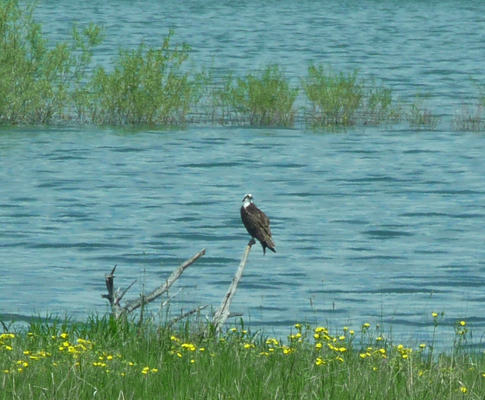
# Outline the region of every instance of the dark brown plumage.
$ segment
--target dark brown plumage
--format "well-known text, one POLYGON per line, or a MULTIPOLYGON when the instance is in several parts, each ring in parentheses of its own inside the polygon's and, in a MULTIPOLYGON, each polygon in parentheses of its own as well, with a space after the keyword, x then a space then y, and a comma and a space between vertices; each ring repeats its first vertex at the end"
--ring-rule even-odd
POLYGON ((244 225, 251 237, 258 239, 262 246, 264 255, 267 247, 276 254, 274 241, 273 243, 270 227, 270 221, 266 214, 259 209, 253 202, 253 198, 251 194, 246 194, 243 200, 243 204, 241 208, 241 218, 244 225))

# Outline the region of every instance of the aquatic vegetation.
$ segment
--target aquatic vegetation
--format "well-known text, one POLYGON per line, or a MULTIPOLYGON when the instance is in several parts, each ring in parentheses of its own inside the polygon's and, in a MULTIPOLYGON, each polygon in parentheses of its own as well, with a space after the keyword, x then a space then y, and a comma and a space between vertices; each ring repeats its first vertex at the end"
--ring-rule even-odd
POLYGON ((359 111, 359 123, 372 126, 391 123, 396 123, 400 121, 402 117, 402 105, 395 101, 392 94, 392 89, 379 84, 375 80, 371 80, 370 83, 364 83, 364 95, 361 107, 359 111))
POLYGON ((335 72, 329 68, 322 65, 317 65, 311 64, 308 68, 308 76, 301 80, 302 87, 310 103, 310 108, 306 115, 306 121, 311 126, 333 126, 340 125, 344 126, 355 125, 357 121, 357 111, 361 105, 361 102, 364 95, 362 86, 358 81, 358 71, 354 71, 347 74, 335 72))
POLYGON ((249 398, 254 399, 279 398, 304 398, 337 399, 346 398, 455 399, 465 394, 477 399, 485 390, 485 355, 475 347, 468 346, 471 334, 467 321, 459 319, 454 325, 455 339, 451 348, 439 354, 433 353, 435 336, 440 334, 443 314, 433 313, 429 321, 434 331, 432 342, 410 345, 394 341, 382 327, 366 322, 359 327, 330 328, 325 326, 313 326, 297 323, 286 338, 265 337, 259 333, 254 334, 242 324, 229 328, 223 335, 204 335, 205 327, 197 324, 170 328, 143 323, 117 322, 106 317, 93 317, 83 324, 70 321, 34 322, 24 331, 0 333, 0 398, 91 398, 95 395, 104 398, 156 398, 162 392, 166 398, 249 398))
MULTIPOLYGON (((229 70, 215 76, 216 72, 201 66, 201 72, 187 65, 191 49, 188 44, 173 45, 174 32, 170 31, 160 47, 154 48, 141 44, 135 49, 121 49, 110 65, 93 68, 91 64, 93 50, 103 41, 103 29, 95 24, 80 27, 73 25, 70 40, 49 43, 42 33, 42 25, 33 18, 35 3, 6 0, 0 6, 0 124, 49 124, 67 122, 119 125, 159 125, 163 126, 195 124, 246 125, 252 126, 291 127, 303 123, 303 127, 331 129, 398 123, 404 118, 414 130, 435 130, 441 118, 428 108, 425 97, 417 96, 413 104, 406 104, 395 101, 391 88, 360 76, 357 69, 347 73, 334 71, 331 67, 320 64, 309 64, 306 77, 301 78, 299 87, 292 87, 282 68, 275 64, 263 65, 260 70, 236 76, 229 70), (294 107, 300 93, 307 106, 301 108, 294 107)), ((482 109, 485 105, 485 87, 476 82, 480 98, 476 107, 464 106, 451 121, 452 128, 459 131, 485 131, 482 109)))
POLYGON ((284 76, 284 72, 276 65, 270 64, 260 71, 248 73, 244 78, 234 79, 232 72, 225 74, 222 79, 222 84, 216 85, 210 92, 212 100, 212 121, 218 120, 221 124, 232 123, 245 124, 253 126, 292 126, 294 122, 296 113, 294 103, 299 92, 299 88, 291 88, 288 79, 284 76))
POLYGON ((311 64, 308 69, 308 76, 300 81, 311 106, 305 111, 305 120, 310 127, 344 127, 356 125, 379 125, 383 123, 399 122, 401 116, 400 107, 393 101, 391 89, 377 84, 373 79, 369 84, 359 78, 357 69, 347 74, 334 72, 331 68, 320 65, 311 64))
POLYGON ((21 6, 17 0, 9 0, 0 4, 0 85, 0 122, 12 124, 26 123, 31 124, 47 124, 58 118, 64 118, 67 110, 72 103, 72 94, 79 95, 79 87, 85 76, 86 68, 91 59, 92 49, 102 40, 101 29, 92 23, 80 31, 74 26, 72 32, 72 40, 68 42, 60 42, 53 46, 49 46, 41 31, 41 26, 33 20, 34 5, 21 6))
POLYGON ((121 50, 115 62, 113 71, 108 72, 102 67, 97 68, 88 86, 91 94, 87 107, 92 122, 103 124, 184 124, 192 103, 193 88, 189 78, 188 72, 182 72, 181 66, 187 60, 190 49, 188 45, 184 44, 180 47, 169 45, 173 32, 170 32, 159 49, 147 48, 142 44, 135 50, 121 50))
POLYGON ((436 129, 437 126, 441 118, 435 114, 429 109, 427 103, 427 99, 431 96, 428 94, 421 96, 417 93, 414 103, 409 105, 407 111, 406 115, 406 119, 409 123, 412 128, 416 130, 427 129, 436 129))
POLYGON ((475 107, 463 106, 460 111, 456 113, 452 120, 452 127, 454 130, 461 131, 476 132, 485 131, 485 120, 482 115, 483 109, 483 105, 479 105, 475 107))

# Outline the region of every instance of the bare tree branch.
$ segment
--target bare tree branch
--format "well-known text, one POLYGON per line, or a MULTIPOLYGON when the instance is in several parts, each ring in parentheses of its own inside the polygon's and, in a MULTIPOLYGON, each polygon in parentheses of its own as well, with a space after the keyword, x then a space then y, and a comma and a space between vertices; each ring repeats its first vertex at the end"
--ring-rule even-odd
POLYGON ((222 302, 220 307, 215 312, 212 320, 212 324, 216 333, 220 331, 230 314, 229 308, 236 291, 238 283, 242 277, 243 271, 247 261, 251 248, 255 244, 255 240, 252 238, 249 242, 246 248, 235 276, 233 279, 228 291, 225 296, 222 302))
POLYGON ((200 306, 179 316, 175 318, 167 324, 167 327, 169 327, 173 325, 179 321, 191 315, 204 309, 208 307, 208 305, 203 305, 205 306, 200 306))
POLYGON ((142 295, 137 299, 126 302, 128 303, 122 308, 119 303, 128 290, 133 286, 134 282, 118 296, 114 289, 114 273, 116 269, 116 264, 112 271, 105 278, 108 294, 103 294, 102 297, 108 299, 111 307, 114 318, 117 319, 153 301, 165 293, 190 265, 205 254, 205 249, 204 249, 180 265, 172 274, 165 283, 161 285, 147 295, 142 295))
POLYGON ((169 289, 177 279, 181 276, 184 271, 198 259, 205 254, 205 249, 204 249, 186 261, 177 268, 168 279, 166 282, 154 290, 150 293, 137 299, 128 302, 123 308, 123 313, 126 314, 131 312, 142 306, 147 304, 155 300, 169 289))

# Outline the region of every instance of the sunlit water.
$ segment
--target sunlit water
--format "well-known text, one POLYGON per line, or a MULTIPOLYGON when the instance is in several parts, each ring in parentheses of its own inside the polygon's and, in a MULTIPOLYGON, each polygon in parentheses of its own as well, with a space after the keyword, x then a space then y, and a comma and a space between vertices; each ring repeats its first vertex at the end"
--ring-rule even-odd
POLYGON ((456 319, 467 319, 478 338, 485 327, 483 312, 485 280, 485 136, 450 131, 450 117, 476 93, 468 76, 483 79, 483 40, 485 5, 475 2, 377 2, 320 4, 316 2, 249 2, 242 4, 194 1, 177 3, 140 1, 95 2, 45 1, 37 9, 36 16, 46 22, 44 29, 51 39, 65 38, 73 21, 94 22, 106 26, 106 43, 96 52, 95 62, 108 66, 120 46, 159 43, 172 27, 177 39, 193 46, 193 63, 242 73, 271 61, 283 65, 294 80, 305 75, 308 61, 327 62, 339 71, 359 68, 364 76, 375 76, 394 89, 396 96, 409 100, 418 92, 431 92, 430 104, 442 118, 437 132, 412 132, 406 124, 387 128, 365 128, 337 134, 323 134, 302 130, 195 127, 177 131, 77 128, 6 129, 0 132, 0 313, 27 316, 38 313, 64 313, 80 318, 93 312, 106 313, 104 275, 117 263, 116 286, 126 287, 135 279, 139 280, 126 296, 130 299, 164 281, 179 263, 205 247, 208 253, 184 273, 172 293, 184 289, 172 302, 173 313, 207 304, 216 309, 232 280, 249 237, 240 221, 239 210, 244 193, 252 193, 258 206, 270 216, 277 253, 263 256, 260 245, 254 246, 230 311, 243 313, 246 324, 285 335, 294 323, 306 321, 338 327, 348 325, 357 328, 364 322, 392 326, 394 335, 427 340, 432 330, 431 311, 444 312, 449 334, 456 319))

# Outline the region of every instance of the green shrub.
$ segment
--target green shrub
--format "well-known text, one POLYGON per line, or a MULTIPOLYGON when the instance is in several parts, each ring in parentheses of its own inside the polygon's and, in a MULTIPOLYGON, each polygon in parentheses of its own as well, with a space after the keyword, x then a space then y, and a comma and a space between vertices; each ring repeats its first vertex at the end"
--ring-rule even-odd
POLYGON ((429 94, 422 97, 417 93, 414 103, 408 106, 408 109, 406 115, 406 119, 409 123, 412 128, 416 130, 427 129, 436 129, 437 126, 440 120, 440 117, 436 115, 428 108, 427 101, 429 94))
POLYGON ((389 123, 398 122, 401 118, 402 111, 400 106, 393 101, 392 94, 392 89, 379 85, 374 81, 372 81, 369 86, 364 86, 364 97, 362 103, 362 110, 360 113, 360 122, 365 125, 379 125, 385 123, 389 123))
POLYGON ((79 33, 76 27, 73 28, 73 37, 71 42, 60 42, 51 49, 42 34, 41 25, 35 22, 33 18, 34 5, 29 5, 22 8, 17 0, 10 0, 0 3, 0 122, 12 124, 26 123, 30 124, 49 123, 56 119, 64 118, 71 102, 71 89, 79 86, 83 80, 86 67, 91 60, 92 48, 101 41, 101 29, 92 24, 79 33))
POLYGON ((317 65, 311 64, 308 69, 308 76, 300 81, 307 97, 311 104, 310 109, 306 114, 306 118, 307 124, 313 127, 318 126, 335 126, 339 125, 344 126, 355 125, 358 117, 357 112, 361 104, 364 93, 363 87, 358 81, 358 72, 354 71, 348 74, 340 73, 336 73, 332 70, 321 65, 317 65))
POLYGON ((234 122, 246 124, 253 126, 291 126, 294 122, 296 112, 294 105, 299 90, 290 87, 288 79, 284 76, 284 72, 276 65, 270 64, 260 72, 247 74, 244 78, 238 78, 234 80, 232 73, 228 73, 222 77, 221 82, 215 85, 211 93, 213 104, 213 115, 218 116, 214 118, 224 124, 234 122))
POLYGON ((107 72, 103 67, 99 67, 94 73, 90 86, 92 94, 92 100, 90 104, 90 114, 93 122, 105 124, 184 124, 191 107, 193 94, 188 72, 182 72, 181 66, 187 60, 190 48, 185 43, 181 48, 177 47, 172 48, 169 43, 174 32, 170 32, 159 49, 147 48, 142 43, 136 50, 125 50, 121 49, 112 72, 107 72))
POLYGON ((308 76, 300 81, 311 106, 305 110, 305 122, 311 127, 346 127, 360 124, 365 125, 379 125, 383 123, 390 123, 399 121, 401 117, 401 108, 393 101, 391 89, 378 84, 373 80, 368 84, 358 77, 357 69, 347 74, 335 72, 327 66, 311 64, 308 69, 308 76))

